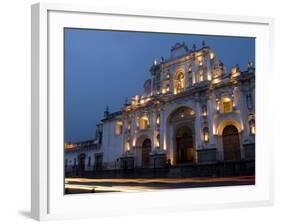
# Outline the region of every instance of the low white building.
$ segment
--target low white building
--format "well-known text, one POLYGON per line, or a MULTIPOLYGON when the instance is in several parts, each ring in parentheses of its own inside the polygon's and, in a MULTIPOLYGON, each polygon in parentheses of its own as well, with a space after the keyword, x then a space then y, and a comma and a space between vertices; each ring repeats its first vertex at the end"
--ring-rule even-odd
MULTIPOLYGON (((91 167, 95 170, 95 163, 102 164, 102 169, 114 169, 140 167, 159 167, 203 163, 214 163, 218 161, 232 161, 255 160, 255 70, 252 63, 248 61, 248 69, 242 72, 236 64, 228 74, 222 62, 216 58, 215 52, 204 43, 200 49, 188 49, 184 43, 177 43, 171 50, 171 57, 166 60, 162 58, 158 64, 155 59, 150 69, 151 77, 144 84, 144 93, 140 96, 135 96, 123 106, 122 111, 113 113, 106 110, 102 121, 97 130, 97 137, 98 143, 90 153, 91 157, 91 167)), ((73 150, 73 157, 70 150, 66 150, 66 160, 78 160, 81 155, 77 150, 73 150)))
POLYGON ((91 140, 83 141, 72 143, 66 143, 64 147, 65 161, 64 160, 65 172, 68 173, 74 173, 77 175, 81 175, 81 173, 85 171, 100 170, 103 168, 103 152, 101 151, 102 133, 102 124, 98 124, 96 130, 96 138, 91 140))

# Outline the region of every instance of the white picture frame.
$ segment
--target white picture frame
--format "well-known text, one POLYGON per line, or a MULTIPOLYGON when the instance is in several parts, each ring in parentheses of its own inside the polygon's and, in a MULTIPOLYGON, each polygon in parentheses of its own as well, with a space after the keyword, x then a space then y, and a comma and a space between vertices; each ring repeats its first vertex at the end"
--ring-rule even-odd
POLYGON ((179 212, 191 209, 206 209, 232 207, 242 207, 266 205, 271 205, 273 201, 273 147, 271 139, 270 126, 272 122, 266 93, 270 93, 270 80, 265 78, 268 74, 273 75, 271 58, 273 46, 273 19, 256 17, 208 14, 202 13, 156 11, 115 9, 103 9, 90 6, 39 3, 32 6, 32 136, 32 153, 31 213, 33 218, 39 220, 108 216, 147 213, 179 212), (144 31, 179 32, 180 29, 182 33, 246 36, 256 37, 256 121, 257 125, 256 146, 256 185, 251 186, 222 187, 172 190, 168 190, 153 192, 101 194, 64 195, 63 186, 63 90, 63 27, 116 29, 144 31))

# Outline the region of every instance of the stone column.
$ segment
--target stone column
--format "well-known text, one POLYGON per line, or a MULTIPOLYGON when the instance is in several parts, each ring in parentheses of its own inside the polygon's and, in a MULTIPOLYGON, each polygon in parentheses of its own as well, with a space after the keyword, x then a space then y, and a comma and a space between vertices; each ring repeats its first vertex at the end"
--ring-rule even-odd
POLYGON ((170 79, 169 84, 170 82, 169 87, 170 85, 169 89, 170 87, 170 91, 173 95, 174 93, 174 80, 172 75, 170 75, 170 79))
MULTIPOLYGON (((167 154, 168 152, 167 157, 168 159, 169 157, 172 161, 171 160, 172 164, 175 164, 176 162, 176 155, 175 150, 176 150, 174 146, 174 129, 170 127, 169 126, 169 131, 167 136, 165 137, 168 138, 169 138, 169 145, 166 146, 168 147, 167 154)), ((167 142, 165 143, 167 144, 167 142)))
POLYGON ((155 110, 152 110, 149 117, 150 119, 149 118, 150 126, 150 130, 149 130, 151 142, 151 152, 155 152, 156 151, 155 136, 156 120, 156 114, 155 110))
POLYGON ((249 141, 250 131, 249 133, 248 115, 248 111, 246 99, 246 95, 242 90, 241 92, 241 87, 237 87, 237 88, 234 94, 237 99, 237 103, 236 108, 238 110, 240 110, 240 118, 242 122, 241 126, 243 129, 243 135, 240 136, 243 136, 243 139, 241 139, 241 142, 247 142, 249 141))
POLYGON ((184 92, 188 87, 188 72, 185 72, 184 77, 185 77, 184 80, 184 92))
POLYGON ((138 131, 137 122, 138 122, 137 119, 137 115, 136 113, 131 122, 131 133, 134 140, 135 138, 135 144, 134 148, 135 146, 135 152, 137 148, 136 147, 137 140, 136 137, 137 136, 136 133, 138 131))
POLYGON ((196 99, 195 103, 196 107, 196 112, 195 110, 196 115, 195 120, 195 130, 196 146, 196 150, 198 149, 201 144, 201 120, 200 105, 199 101, 196 99))
POLYGON ((250 135, 248 117, 248 113, 249 115, 247 104, 246 95, 242 90, 241 92, 241 87, 237 87, 236 91, 235 92, 235 96, 237 99, 237 105, 236 107, 239 111, 240 109, 240 121, 241 127, 243 131, 239 136, 240 136, 241 154, 241 158, 243 159, 245 158, 245 154, 243 146, 243 144, 248 143, 250 143, 250 135))
POLYGON ((214 97, 213 96, 209 96, 207 102, 207 117, 208 121, 209 135, 209 144, 213 145, 214 144, 214 140, 213 125, 213 119, 214 105, 213 101, 214 97))
POLYGON ((164 125, 165 125, 164 120, 164 111, 161 107, 160 114, 160 149, 163 150, 164 150, 164 128, 165 130, 164 125))

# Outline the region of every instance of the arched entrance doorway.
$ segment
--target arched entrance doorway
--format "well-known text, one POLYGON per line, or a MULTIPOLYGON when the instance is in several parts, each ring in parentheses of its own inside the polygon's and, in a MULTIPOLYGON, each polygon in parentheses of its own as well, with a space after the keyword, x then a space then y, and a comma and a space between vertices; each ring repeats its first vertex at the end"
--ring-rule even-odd
POLYGON ((183 126, 178 129, 176 133, 176 159, 177 163, 192 162, 195 160, 195 155, 193 143, 193 136, 192 131, 189 127, 185 126, 183 126))
POLYGON ((168 153, 168 157, 171 161, 172 165, 179 163, 196 162, 195 138, 195 114, 194 110, 190 107, 186 106, 181 106, 174 109, 174 111, 170 113, 167 124, 166 141, 167 149, 168 153))
POLYGON ((151 150, 151 141, 150 139, 146 139, 143 141, 142 148, 142 167, 145 168, 149 167, 149 154, 151 150))
POLYGON ((225 160, 239 160, 241 159, 240 146, 239 134, 237 128, 233 125, 227 125, 223 130, 222 137, 223 141, 224 159, 225 160))

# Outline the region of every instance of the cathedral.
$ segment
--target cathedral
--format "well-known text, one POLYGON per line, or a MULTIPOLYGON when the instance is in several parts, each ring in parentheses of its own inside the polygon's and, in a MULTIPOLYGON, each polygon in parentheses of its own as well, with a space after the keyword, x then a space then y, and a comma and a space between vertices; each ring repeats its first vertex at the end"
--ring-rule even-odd
POLYGON ((255 161, 255 69, 252 62, 248 62, 247 70, 241 71, 237 64, 228 73, 222 61, 217 58, 215 52, 203 42, 201 48, 197 49, 195 45, 190 49, 185 43, 177 43, 170 49, 170 56, 167 60, 162 57, 158 62, 155 58, 149 71, 151 76, 144 82, 143 94, 134 96, 123 105, 121 111, 111 112, 107 108, 101 121, 96 127, 96 138, 91 141, 65 144, 65 166, 67 171, 75 166, 79 166, 81 170, 150 168, 173 167, 206 164, 213 164, 230 161, 255 161))

